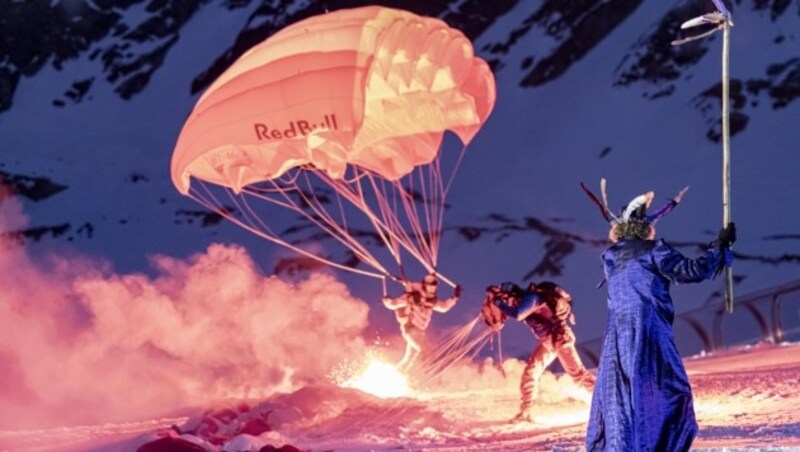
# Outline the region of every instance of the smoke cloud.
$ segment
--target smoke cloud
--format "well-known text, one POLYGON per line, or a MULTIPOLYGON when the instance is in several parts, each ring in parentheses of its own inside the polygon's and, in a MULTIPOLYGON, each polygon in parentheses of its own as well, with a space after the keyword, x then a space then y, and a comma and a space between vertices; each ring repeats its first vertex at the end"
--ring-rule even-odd
MULTIPOLYGON (((95 259, 57 256, 34 260, 21 245, 6 242, 0 245, 0 381, 0 429, 37 428, 84 423, 124 421, 164 415, 177 408, 203 405, 228 397, 261 398, 278 391, 289 391, 321 379, 339 362, 362 355, 366 348, 363 332, 367 326, 368 305, 352 296, 344 285, 328 275, 316 274, 297 284, 262 275, 244 248, 217 244, 185 261, 166 256, 151 256, 153 274, 115 274, 108 264, 95 259)), ((19 226, 25 217, 12 198, 0 202, 0 233, 19 226)))

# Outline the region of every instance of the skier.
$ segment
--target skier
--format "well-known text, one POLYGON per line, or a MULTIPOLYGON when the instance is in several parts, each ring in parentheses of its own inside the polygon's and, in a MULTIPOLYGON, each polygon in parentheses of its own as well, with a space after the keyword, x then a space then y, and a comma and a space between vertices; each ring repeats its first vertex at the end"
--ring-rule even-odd
POLYGON ((520 389, 522 399, 519 412, 511 422, 532 421, 533 405, 538 393, 538 382, 547 367, 557 358, 576 384, 590 394, 594 387, 595 377, 585 369, 576 349, 574 332, 567 322, 568 318, 574 326, 575 320, 571 310, 572 297, 562 288, 552 282, 547 281, 537 284, 531 283, 525 291, 511 282, 487 287, 487 297, 482 310, 485 322, 496 330, 501 328, 506 316, 526 323, 531 329, 539 344, 530 356, 521 378, 520 389), (500 317, 492 306, 496 306, 505 315, 500 317))
POLYGON ((610 222, 609 238, 613 244, 601 255, 608 287, 608 319, 592 401, 585 445, 587 451, 645 450, 650 451, 685 451, 689 449, 698 430, 694 412, 691 387, 680 355, 675 345, 672 327, 674 308, 669 292, 670 283, 692 283, 713 278, 731 259, 730 247, 736 239, 736 227, 732 222, 720 230, 717 241, 711 243, 703 256, 694 260, 688 259, 672 248, 663 240, 655 240, 655 222, 673 209, 680 202, 686 188, 653 215, 646 215, 646 210, 652 201, 654 192, 648 192, 635 198, 623 210, 620 216, 613 215, 607 206, 603 179, 603 204, 583 185, 584 190, 600 208, 606 220, 610 222))
POLYGON ((387 308, 395 311, 395 315, 400 327, 406 346, 404 355, 397 365, 398 371, 407 372, 421 353, 426 349, 425 333, 431 321, 433 311, 443 313, 449 311, 457 302, 461 293, 461 287, 457 285, 454 289, 453 296, 444 300, 438 300, 437 295, 437 277, 432 273, 425 276, 420 283, 404 282, 405 292, 397 298, 383 297, 383 303, 387 308))

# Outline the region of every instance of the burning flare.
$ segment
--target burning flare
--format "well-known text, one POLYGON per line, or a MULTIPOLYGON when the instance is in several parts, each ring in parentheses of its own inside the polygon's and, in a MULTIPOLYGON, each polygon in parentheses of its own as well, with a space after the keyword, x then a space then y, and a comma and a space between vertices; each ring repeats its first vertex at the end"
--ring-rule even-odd
POLYGON ((338 383, 340 387, 354 388, 381 398, 386 398, 410 396, 413 392, 408 383, 406 375, 399 371, 394 365, 375 357, 368 357, 365 364, 352 372, 349 377, 343 378, 338 383))

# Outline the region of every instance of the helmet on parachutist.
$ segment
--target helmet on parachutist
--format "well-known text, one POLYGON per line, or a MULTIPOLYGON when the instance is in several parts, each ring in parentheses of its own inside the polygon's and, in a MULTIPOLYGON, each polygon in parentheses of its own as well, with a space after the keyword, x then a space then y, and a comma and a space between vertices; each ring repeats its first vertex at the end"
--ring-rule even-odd
POLYGON ((435 273, 432 272, 424 276, 421 283, 423 291, 425 295, 430 297, 435 296, 437 292, 438 280, 435 273))

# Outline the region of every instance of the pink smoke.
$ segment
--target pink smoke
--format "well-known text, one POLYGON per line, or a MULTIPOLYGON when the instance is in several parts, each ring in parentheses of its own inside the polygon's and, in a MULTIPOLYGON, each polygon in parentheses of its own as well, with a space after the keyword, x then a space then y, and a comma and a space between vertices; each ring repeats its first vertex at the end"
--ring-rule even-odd
MULTIPOLYGON (((139 274, 113 274, 108 264, 91 259, 53 256, 35 262, 23 247, 3 242, 0 246, 0 409, 0 430, 130 420, 167 414, 182 407, 204 405, 226 397, 261 398, 277 391, 291 391, 307 383, 319 381, 340 361, 362 355, 366 347, 362 334, 367 325, 368 305, 352 296, 344 285, 330 276, 317 274, 297 284, 262 275, 244 248, 216 244, 184 261, 165 256, 151 257, 156 277, 139 274)), ((0 202, 0 234, 20 225, 21 211, 12 199, 0 202)))

